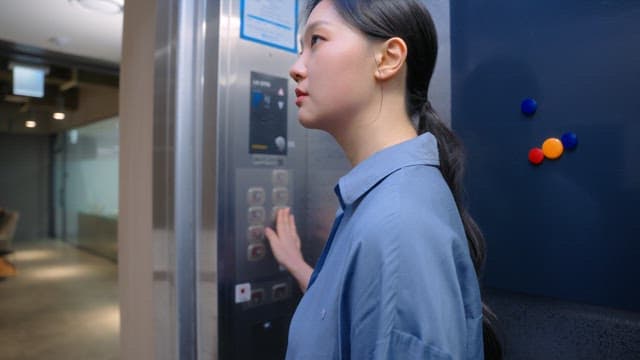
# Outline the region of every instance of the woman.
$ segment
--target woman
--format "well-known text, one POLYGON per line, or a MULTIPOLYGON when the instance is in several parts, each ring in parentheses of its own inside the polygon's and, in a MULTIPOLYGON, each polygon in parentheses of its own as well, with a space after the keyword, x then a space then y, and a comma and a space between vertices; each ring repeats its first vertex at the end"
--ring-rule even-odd
MULTIPOLYGON (((427 91, 436 61, 437 39, 431 16, 418 0, 389 1, 381 0, 313 0, 308 4, 306 25, 302 35, 301 54, 289 73, 297 83, 296 91, 300 122, 304 127, 328 131, 339 143, 354 168, 339 181, 335 189, 340 205, 331 233, 315 269, 304 262, 293 215, 286 209, 278 213, 275 230, 265 230, 275 257, 294 276, 305 293, 291 321, 287 359, 483 359, 483 310, 477 276, 484 258, 484 243, 480 232, 460 203, 461 153, 460 146, 453 134, 438 120, 427 99, 427 91)), ((488 342, 486 358, 500 358, 499 348, 495 342, 488 342)), ((493 333, 485 325, 485 338, 493 333)))

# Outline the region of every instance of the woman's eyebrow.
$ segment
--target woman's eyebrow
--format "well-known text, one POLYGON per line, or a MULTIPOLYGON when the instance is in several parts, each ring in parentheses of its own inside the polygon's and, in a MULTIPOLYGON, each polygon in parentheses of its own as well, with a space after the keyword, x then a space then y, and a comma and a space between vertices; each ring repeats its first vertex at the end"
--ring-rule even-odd
POLYGON ((312 32, 316 28, 320 26, 329 24, 331 23, 325 20, 318 20, 306 25, 304 30, 303 35, 300 39, 300 44, 302 49, 303 48, 304 42, 304 38, 308 33, 312 32))

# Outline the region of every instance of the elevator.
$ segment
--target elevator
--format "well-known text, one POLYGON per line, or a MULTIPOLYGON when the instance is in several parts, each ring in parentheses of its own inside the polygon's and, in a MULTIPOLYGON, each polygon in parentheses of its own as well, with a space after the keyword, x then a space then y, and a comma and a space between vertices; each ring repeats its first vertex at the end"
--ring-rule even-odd
MULTIPOLYGON (((332 225, 338 204, 333 189, 339 178, 348 172, 350 167, 340 148, 327 133, 304 129, 298 122, 295 101, 295 82, 289 78, 289 68, 298 56, 300 21, 304 1, 240 0, 202 1, 157 1, 157 12, 154 56, 152 217, 153 329, 155 359, 284 359, 290 319, 302 294, 293 278, 275 261, 264 233, 265 227, 272 226, 277 209, 289 207, 295 215, 305 260, 313 267, 321 252, 332 225)), ((447 1, 431 1, 436 22, 443 23, 441 60, 436 70, 432 101, 447 122, 450 118, 449 22, 447 1)))

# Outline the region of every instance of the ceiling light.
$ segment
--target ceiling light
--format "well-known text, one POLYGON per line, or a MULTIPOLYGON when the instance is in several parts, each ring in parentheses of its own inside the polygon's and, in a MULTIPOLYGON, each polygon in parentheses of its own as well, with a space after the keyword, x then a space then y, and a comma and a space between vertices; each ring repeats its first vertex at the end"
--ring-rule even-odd
POLYGON ((69 0, 69 2, 76 2, 83 7, 89 10, 105 14, 115 15, 123 13, 124 0, 69 0))
POLYGON ((64 112, 54 112, 52 116, 54 120, 64 120, 66 116, 64 112))
POLYGON ((30 128, 35 128, 37 125, 36 121, 32 120, 29 120, 25 121, 25 127, 30 128))

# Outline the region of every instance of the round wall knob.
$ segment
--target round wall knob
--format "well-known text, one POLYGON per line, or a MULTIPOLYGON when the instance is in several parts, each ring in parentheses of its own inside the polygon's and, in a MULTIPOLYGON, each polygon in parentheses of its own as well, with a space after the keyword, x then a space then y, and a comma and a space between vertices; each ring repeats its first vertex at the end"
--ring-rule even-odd
POLYGON ((545 140, 542 146, 542 149, 545 156, 550 159, 557 159, 562 155, 564 150, 562 142, 556 138, 550 138, 545 140))
POLYGON ((575 133, 571 132, 565 132, 561 137, 561 141, 565 149, 572 150, 576 148, 578 141, 577 136, 575 133))
POLYGON ((536 113, 538 106, 537 102, 533 99, 531 98, 527 98, 522 101, 521 106, 521 110, 525 115, 530 116, 534 115, 536 113))
POLYGON ((544 154, 542 149, 538 148, 532 148, 529 152, 528 157, 530 162, 535 165, 539 165, 544 159, 544 154))

